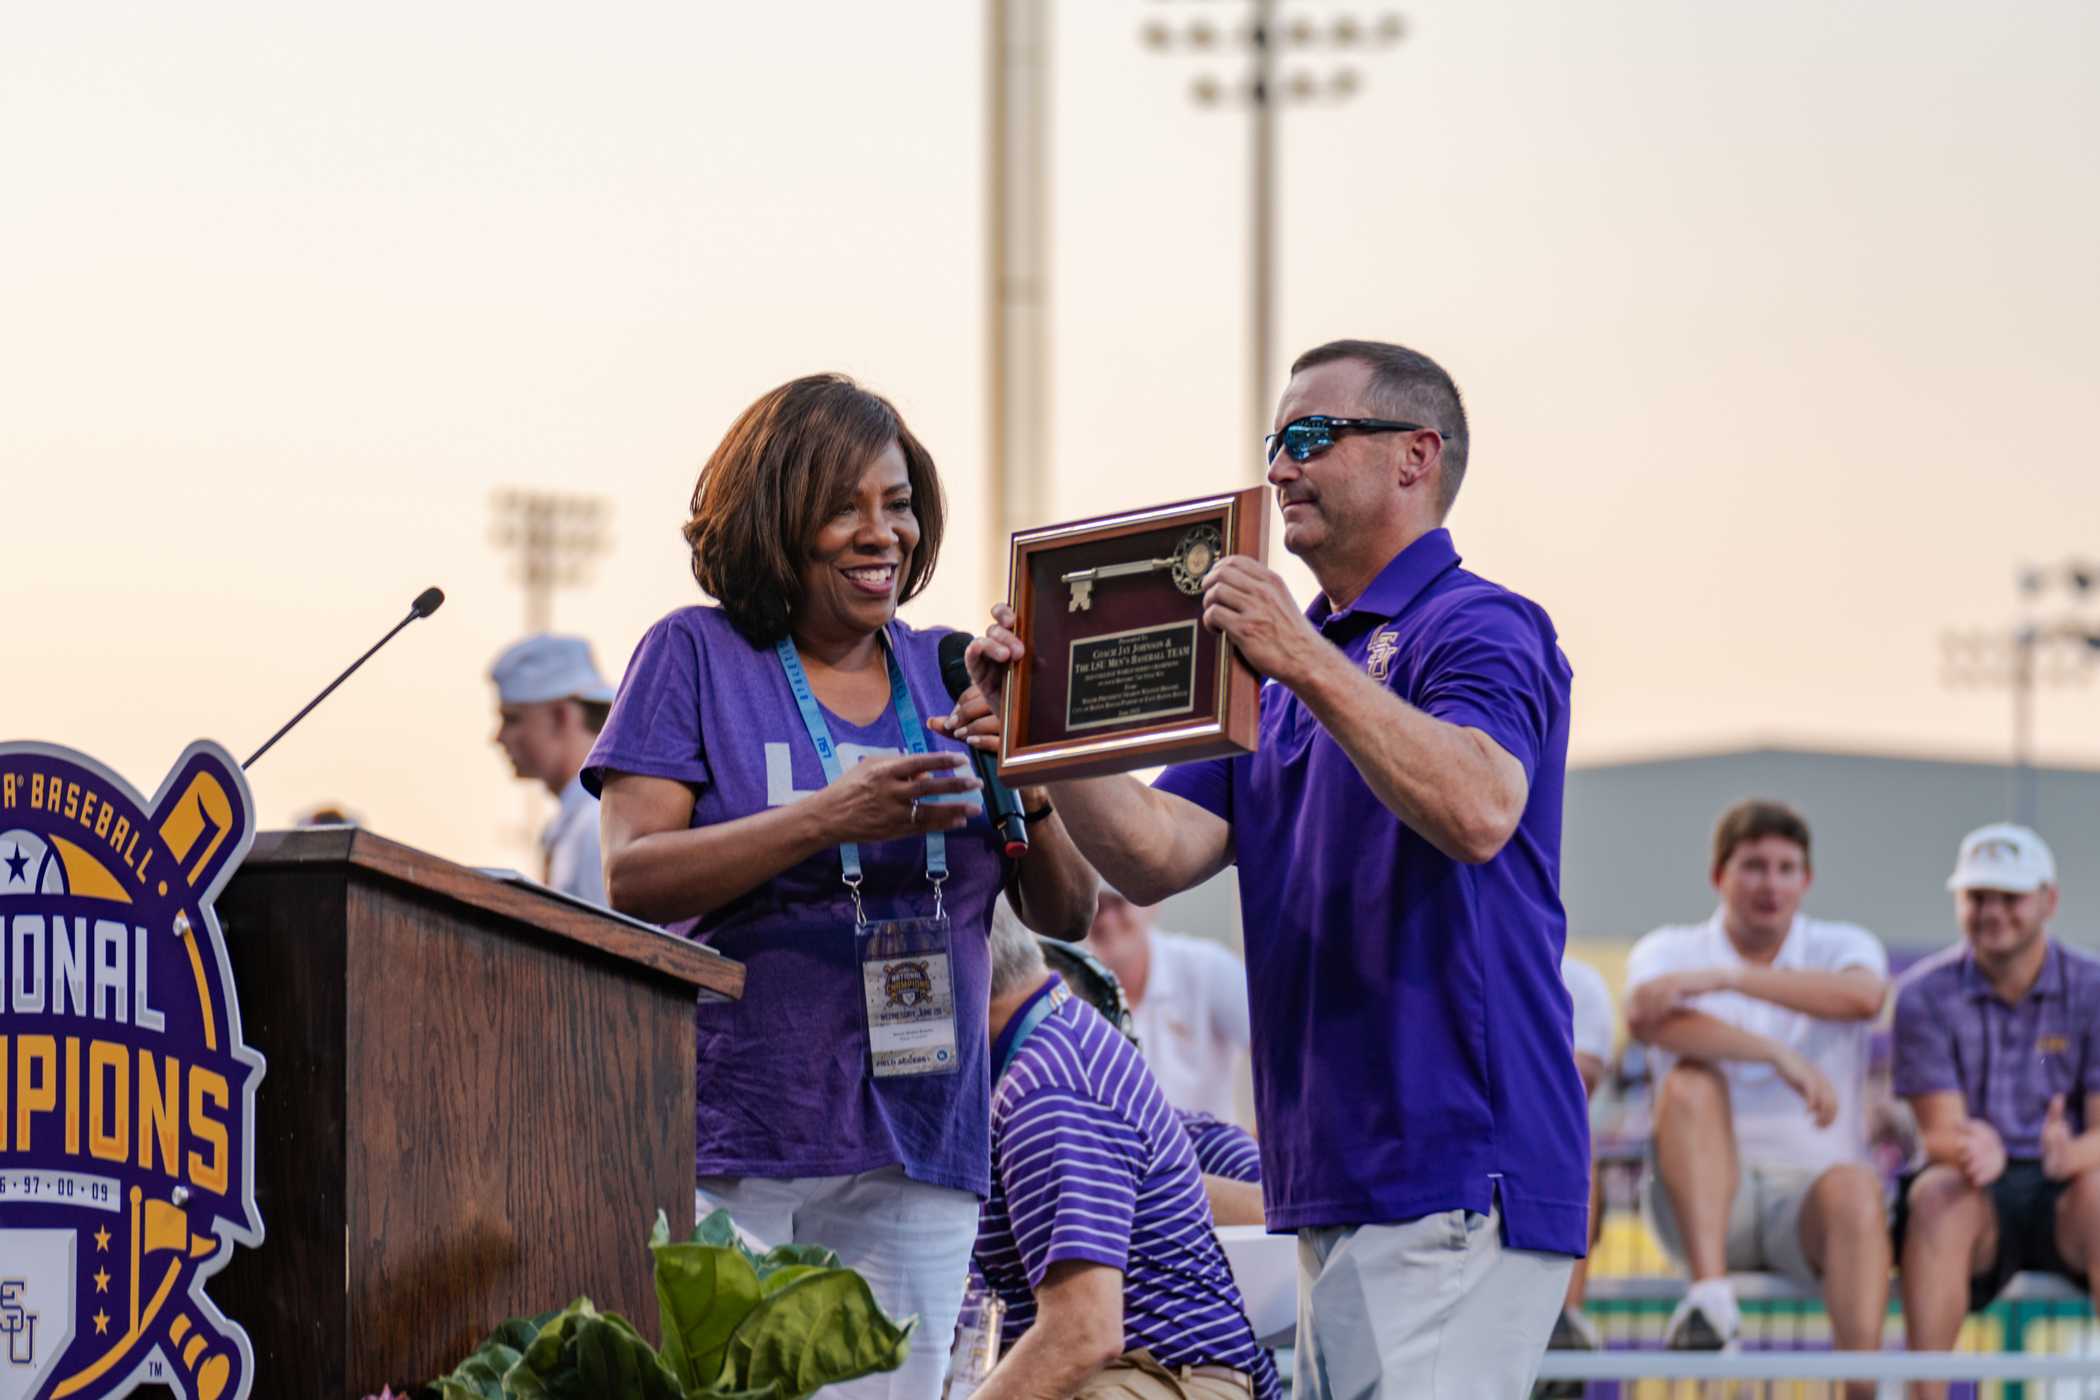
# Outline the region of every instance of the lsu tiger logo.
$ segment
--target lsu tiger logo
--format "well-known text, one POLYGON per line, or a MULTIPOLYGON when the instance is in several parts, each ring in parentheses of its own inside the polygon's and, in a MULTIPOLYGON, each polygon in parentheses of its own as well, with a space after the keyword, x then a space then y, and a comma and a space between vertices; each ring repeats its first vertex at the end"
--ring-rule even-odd
POLYGON ((254 1196, 254 1100, 265 1062, 242 1038, 240 1013, 213 902, 253 843, 253 805, 242 773, 221 747, 202 741, 189 746, 150 802, 94 759, 35 742, 0 744, 0 1400, 104 1400, 152 1383, 193 1400, 246 1400, 254 1379, 248 1335, 212 1303, 205 1286, 241 1246, 260 1245, 264 1231, 254 1196))
POLYGON ((888 1005, 909 1008, 916 1007, 930 1000, 934 992, 929 963, 926 959, 891 962, 884 968, 884 991, 888 1005))

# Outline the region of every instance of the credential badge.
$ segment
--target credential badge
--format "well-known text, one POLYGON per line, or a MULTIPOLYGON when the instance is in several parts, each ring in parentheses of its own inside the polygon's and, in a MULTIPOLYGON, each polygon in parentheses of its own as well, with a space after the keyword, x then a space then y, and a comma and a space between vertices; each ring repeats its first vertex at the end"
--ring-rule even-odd
POLYGON ((221 748, 203 741, 188 748, 150 803, 90 757, 34 742, 0 744, 0 1074, 13 1102, 0 1117, 0 1400, 107 1400, 149 1383, 197 1400, 246 1400, 254 1383, 249 1337, 215 1305, 204 1287, 240 1247, 260 1244, 264 1232, 254 1197, 254 1099, 264 1060, 247 1045, 213 902, 253 842, 253 805, 241 771, 221 748))

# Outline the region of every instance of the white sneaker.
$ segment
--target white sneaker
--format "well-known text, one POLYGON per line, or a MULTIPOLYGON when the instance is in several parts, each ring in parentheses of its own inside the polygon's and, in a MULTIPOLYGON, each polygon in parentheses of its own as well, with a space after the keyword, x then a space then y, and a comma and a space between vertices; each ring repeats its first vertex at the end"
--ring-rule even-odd
POLYGON ((1724 1280, 1709 1280, 1694 1285, 1676 1307, 1665 1330, 1664 1345, 1669 1350, 1705 1351, 1735 1351, 1739 1340, 1740 1316, 1732 1291, 1724 1280))

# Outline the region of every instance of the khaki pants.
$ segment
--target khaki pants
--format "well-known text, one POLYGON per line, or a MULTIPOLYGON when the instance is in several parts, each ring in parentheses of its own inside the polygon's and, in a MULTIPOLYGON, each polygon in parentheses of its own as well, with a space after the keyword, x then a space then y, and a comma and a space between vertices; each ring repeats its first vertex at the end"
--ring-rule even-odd
POLYGON ((1221 1366, 1208 1365, 1168 1369, 1156 1361, 1148 1350, 1140 1349, 1117 1358, 1087 1381, 1074 1393, 1078 1400, 1246 1400, 1253 1394, 1251 1381, 1244 1372, 1221 1366))
POLYGON ((1571 1257, 1506 1248, 1501 1239, 1499 1204, 1489 1216, 1456 1209, 1406 1222, 1299 1230, 1299 1320, 1296 1334, 1294 1400, 1523 1400, 1530 1390, 1575 1263, 1571 1257))

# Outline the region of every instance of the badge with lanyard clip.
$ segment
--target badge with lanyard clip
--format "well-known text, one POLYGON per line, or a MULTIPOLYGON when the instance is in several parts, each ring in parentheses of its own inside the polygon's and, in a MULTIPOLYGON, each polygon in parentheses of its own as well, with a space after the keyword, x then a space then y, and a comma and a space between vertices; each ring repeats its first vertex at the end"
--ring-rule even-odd
MULTIPOLYGON (((950 921, 945 912, 943 887, 948 876, 945 835, 935 830, 926 834, 928 880, 934 892, 932 915, 868 921, 863 899, 864 878, 857 843, 841 843, 842 881, 853 897, 856 961, 860 972, 872 1074, 878 1079, 956 1072, 959 1059, 950 921)), ((781 639, 776 650, 829 783, 843 772, 835 747, 791 639, 781 639)), ((883 638, 894 709, 908 753, 930 752, 900 664, 883 638)))

